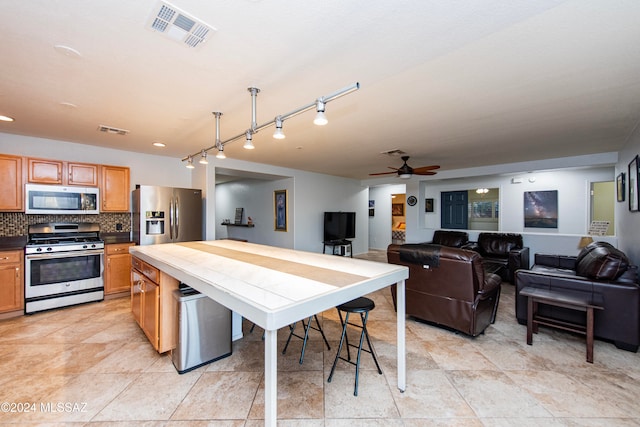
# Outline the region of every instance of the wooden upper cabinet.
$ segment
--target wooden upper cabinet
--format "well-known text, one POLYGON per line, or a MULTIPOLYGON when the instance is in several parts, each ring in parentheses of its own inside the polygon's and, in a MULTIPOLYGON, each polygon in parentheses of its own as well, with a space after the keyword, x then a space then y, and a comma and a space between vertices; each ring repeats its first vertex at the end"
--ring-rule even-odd
POLYGON ((29 183, 54 184, 63 184, 63 162, 61 161, 30 158, 27 159, 28 171, 27 178, 29 183))
POLYGON ((27 182, 31 183, 48 184, 73 185, 95 187, 99 186, 99 165, 91 164, 32 158, 27 158, 28 167, 27 182))
POLYGON ((101 183, 100 187, 101 197, 101 203, 100 210, 103 212, 128 212, 130 208, 130 171, 128 167, 108 166, 101 166, 101 183))
POLYGON ((74 163, 68 162, 67 167, 68 172, 67 175, 69 185, 79 185, 97 187, 99 178, 98 177, 99 166, 92 164, 74 163))
POLYGON ((22 157, 7 155, 0 155, 0 211, 23 211, 22 168, 22 157))

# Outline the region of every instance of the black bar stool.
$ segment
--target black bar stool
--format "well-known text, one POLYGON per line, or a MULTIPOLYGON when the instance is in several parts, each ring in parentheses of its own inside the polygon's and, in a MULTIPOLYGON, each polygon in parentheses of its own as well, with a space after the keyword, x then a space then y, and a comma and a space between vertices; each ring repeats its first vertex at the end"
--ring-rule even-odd
POLYGON ((303 362, 305 351, 309 333, 309 329, 313 329, 320 332, 325 343, 330 351, 329 344, 322 329, 321 325, 318 319, 317 314, 309 317, 306 322, 303 318, 301 321, 304 331, 304 336, 297 335, 295 332, 295 328, 298 322, 295 323, 289 326, 290 328, 290 333, 284 348, 281 354, 285 354, 292 337, 294 336, 298 338, 303 339, 303 343, 299 363, 302 364, 303 362), (317 327, 312 326, 312 320, 315 319, 317 327))
POLYGON ((379 374, 383 373, 378 363, 373 346, 372 346, 366 326, 368 318, 369 312, 375 308, 375 303, 370 299, 363 296, 335 307, 338 311, 342 327, 342 334, 339 346, 328 380, 330 383, 339 358, 351 364, 356 366, 354 396, 358 396, 358 384, 360 360, 362 351, 369 352, 372 356, 379 374), (359 345, 349 344, 347 333, 347 324, 362 329, 360 336, 359 345), (360 314, 361 321, 361 325, 354 323, 349 323, 349 316, 352 312, 360 314), (351 361, 349 346, 358 348, 356 362, 351 361), (343 347, 343 343, 346 343, 347 354, 347 358, 339 356, 343 347), (368 345, 369 350, 363 348, 363 344, 365 337, 368 345), (344 322, 342 316, 342 312, 346 313, 344 322))

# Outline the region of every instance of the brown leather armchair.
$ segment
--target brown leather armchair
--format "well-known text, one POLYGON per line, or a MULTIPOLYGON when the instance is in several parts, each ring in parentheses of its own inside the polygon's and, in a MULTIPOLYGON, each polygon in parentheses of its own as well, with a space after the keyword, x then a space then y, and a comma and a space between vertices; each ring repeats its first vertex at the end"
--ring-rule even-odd
POLYGON ((528 247, 523 246, 523 240, 522 235, 514 233, 489 233, 485 232, 479 234, 477 242, 470 243, 462 248, 477 251, 482 256, 484 265, 486 270, 499 275, 503 281, 515 284, 515 272, 519 269, 528 269, 530 265, 530 255, 528 247))
MULTIPOLYGON (((433 244, 413 244, 397 245, 391 244, 387 251, 388 262, 409 267, 409 277, 406 281, 406 313, 418 319, 448 327, 472 336, 480 335, 495 320, 500 294, 501 278, 494 274, 485 272, 480 254, 472 251, 433 244)), ((396 302, 396 286, 392 285, 391 290, 395 308, 396 302)))

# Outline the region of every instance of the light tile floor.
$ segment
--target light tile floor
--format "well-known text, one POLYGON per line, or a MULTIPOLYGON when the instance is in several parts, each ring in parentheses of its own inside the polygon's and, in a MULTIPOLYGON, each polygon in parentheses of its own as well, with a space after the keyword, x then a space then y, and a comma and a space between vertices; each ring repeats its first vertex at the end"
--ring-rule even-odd
MULTIPOLYGON (((640 354, 618 350, 611 344, 596 340, 594 364, 586 364, 584 338, 542 327, 532 346, 525 345, 526 328, 514 320, 514 286, 504 284, 496 323, 476 339, 408 319, 407 323, 407 391, 401 394, 396 387, 395 317, 388 289, 371 294, 377 305, 370 317, 369 328, 384 374, 378 375, 369 355, 364 354, 358 397, 353 396, 354 368, 341 361, 331 383, 326 382, 339 340, 340 328, 335 310, 324 312, 320 318, 332 349, 327 351, 318 333, 312 330, 303 365, 298 363, 302 341, 294 339, 287 352, 278 359, 278 413, 280 426, 563 426, 640 426, 640 354)), ((262 426, 264 403, 262 330, 248 333, 250 325, 245 325, 246 337, 233 343, 233 356, 179 376, 167 355, 157 355, 131 317, 128 298, 112 300, 0 321, 0 424, 53 426, 62 425, 125 426, 262 426)), ((288 330, 279 331, 280 346, 284 346, 288 330)), ((373 252, 367 257, 384 260, 384 252, 373 252)))

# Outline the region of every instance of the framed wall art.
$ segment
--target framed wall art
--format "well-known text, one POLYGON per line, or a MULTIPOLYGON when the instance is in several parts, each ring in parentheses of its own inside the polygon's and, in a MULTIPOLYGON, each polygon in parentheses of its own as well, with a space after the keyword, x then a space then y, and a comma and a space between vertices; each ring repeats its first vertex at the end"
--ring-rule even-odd
POLYGON ((558 190, 551 190, 549 191, 530 191, 524 192, 524 226, 531 228, 558 228, 558 190))
POLYGON ((622 172, 617 176, 616 181, 616 189, 617 201, 620 202, 624 202, 625 200, 625 174, 626 173, 622 172))
POLYGON ((425 211, 426 213, 430 213, 434 212, 434 199, 432 198, 426 198, 425 201, 425 211))
POLYGON ((287 222, 288 218, 287 209, 287 190, 274 190, 274 213, 275 231, 287 231, 287 222))
POLYGON ((628 195, 629 211, 639 211, 638 192, 639 188, 638 179, 638 175, 639 159, 637 155, 633 159, 628 166, 628 195))
POLYGON ((402 203, 396 203, 392 204, 392 216, 404 216, 404 204, 402 203))

